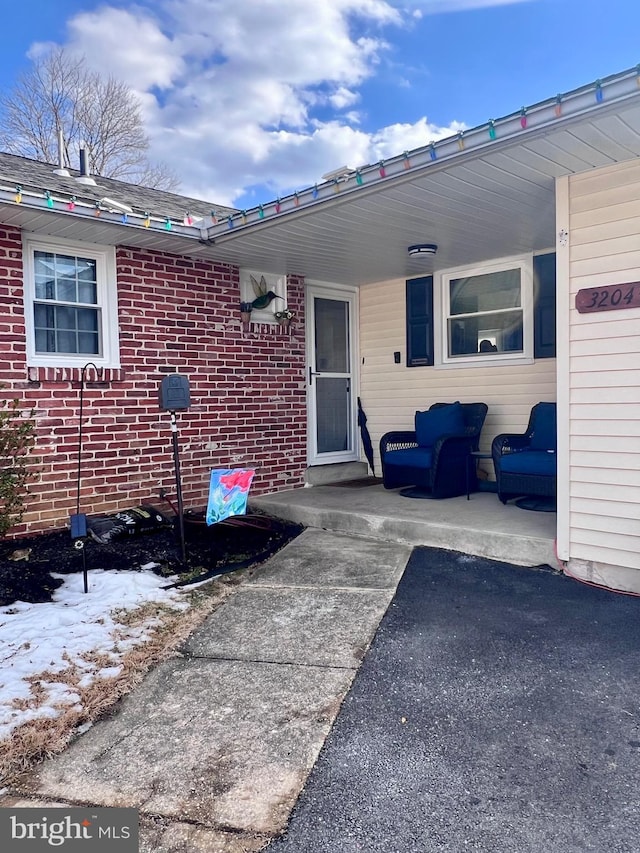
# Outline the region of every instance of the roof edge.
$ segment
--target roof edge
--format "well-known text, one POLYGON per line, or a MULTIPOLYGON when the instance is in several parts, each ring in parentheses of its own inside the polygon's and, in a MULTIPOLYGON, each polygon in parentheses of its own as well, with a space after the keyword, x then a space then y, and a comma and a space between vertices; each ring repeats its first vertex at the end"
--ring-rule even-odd
POLYGON ((268 224, 287 217, 292 217, 309 209, 366 189, 371 189, 398 178, 468 156, 472 153, 538 134, 550 128, 567 125, 584 116, 640 96, 640 65, 537 103, 498 119, 491 119, 483 124, 386 160, 338 175, 321 183, 267 203, 229 215, 220 222, 208 227, 208 237, 219 243, 220 238, 268 224))

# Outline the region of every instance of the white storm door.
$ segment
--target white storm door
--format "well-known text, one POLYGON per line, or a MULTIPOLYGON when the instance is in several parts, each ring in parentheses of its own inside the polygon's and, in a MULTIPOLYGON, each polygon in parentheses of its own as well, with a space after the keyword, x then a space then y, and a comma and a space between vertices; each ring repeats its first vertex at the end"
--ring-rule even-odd
POLYGON ((315 285, 307 285, 307 373, 309 428, 309 465, 354 461, 358 459, 357 422, 355 378, 355 332, 356 292, 315 285))

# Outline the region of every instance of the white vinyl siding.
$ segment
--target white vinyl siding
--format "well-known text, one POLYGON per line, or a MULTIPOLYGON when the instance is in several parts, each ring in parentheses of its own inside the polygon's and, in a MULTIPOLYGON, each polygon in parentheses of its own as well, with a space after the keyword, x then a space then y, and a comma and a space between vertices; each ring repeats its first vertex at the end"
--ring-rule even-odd
MULTIPOLYGON (((380 472, 378 441, 387 430, 412 429, 415 411, 438 401, 485 402, 488 406, 488 412, 479 447, 488 452, 494 436, 504 431, 521 432, 525 430, 532 405, 540 401, 554 401, 556 397, 556 359, 548 358, 524 365, 495 364, 443 370, 432 367, 406 367, 405 279, 360 287, 360 349, 361 357, 360 392, 376 454, 376 472, 380 472), (401 353, 400 364, 394 363, 394 351, 401 353)), ((481 465, 490 469, 490 463, 483 461, 481 465)))
POLYGON ((569 565, 575 564, 580 575, 627 588, 638 588, 640 574, 634 583, 632 570, 640 570, 640 308, 580 314, 575 308, 575 297, 579 289, 640 281, 640 163, 634 162, 599 169, 569 177, 569 473, 569 565))

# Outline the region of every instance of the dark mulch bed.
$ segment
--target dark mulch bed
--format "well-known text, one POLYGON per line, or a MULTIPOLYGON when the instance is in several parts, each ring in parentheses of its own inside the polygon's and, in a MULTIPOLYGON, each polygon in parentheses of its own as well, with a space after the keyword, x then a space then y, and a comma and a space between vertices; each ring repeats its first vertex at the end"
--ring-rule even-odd
MULTIPOLYGON (((103 569, 138 570, 144 565, 155 563, 154 571, 163 576, 179 575, 179 583, 193 582, 263 562, 301 532, 302 526, 263 514, 250 512, 247 516, 240 516, 210 527, 203 523, 201 513, 187 514, 185 525, 186 564, 181 561, 182 551, 174 523, 169 519, 165 525, 151 532, 124 535, 105 544, 98 543, 90 537, 86 538, 84 551, 87 569, 103 569)), ((49 601, 62 580, 51 575, 83 572, 83 553, 75 548, 68 529, 21 539, 0 541, 0 605, 10 604, 17 600, 32 602, 49 601)))

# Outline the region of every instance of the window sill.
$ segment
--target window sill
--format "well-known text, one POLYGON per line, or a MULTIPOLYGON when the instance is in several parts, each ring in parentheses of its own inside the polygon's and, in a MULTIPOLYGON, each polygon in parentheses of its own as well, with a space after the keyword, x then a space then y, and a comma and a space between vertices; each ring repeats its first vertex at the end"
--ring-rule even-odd
MULTIPOLYGON (((82 367, 68 366, 29 366, 27 370, 28 382, 81 382, 82 367)), ((106 383, 123 381, 125 377, 125 372, 122 368, 98 367, 97 371, 92 367, 85 370, 85 382, 97 382, 106 383)))
POLYGON ((497 357, 493 356, 484 358, 472 359, 467 360, 463 359, 444 363, 439 363, 433 366, 437 369, 441 369, 445 370, 454 369, 467 369, 490 368, 496 366, 502 367, 532 365, 535 360, 530 357, 521 357, 513 358, 497 357))

